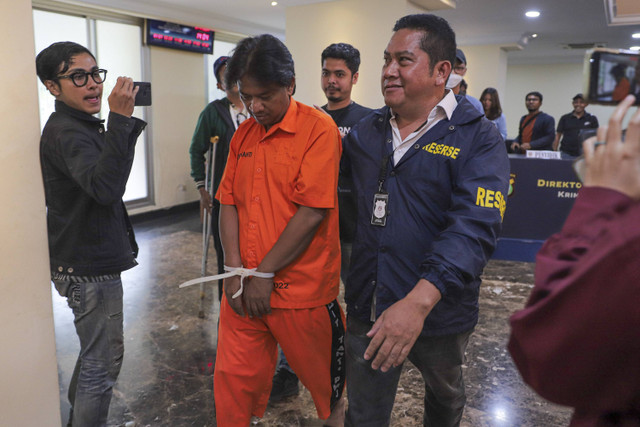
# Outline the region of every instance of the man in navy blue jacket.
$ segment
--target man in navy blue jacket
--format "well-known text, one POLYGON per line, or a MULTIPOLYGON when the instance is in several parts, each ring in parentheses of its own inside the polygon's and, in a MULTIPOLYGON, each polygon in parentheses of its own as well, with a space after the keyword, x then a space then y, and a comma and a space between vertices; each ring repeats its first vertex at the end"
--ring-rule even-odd
POLYGON ((501 137, 496 128, 463 97, 457 96, 444 88, 456 56, 455 35, 446 21, 432 14, 408 15, 398 21, 385 52, 381 84, 386 105, 359 122, 345 138, 342 171, 353 178, 358 214, 350 273, 346 282, 347 322, 347 376, 349 405, 346 423, 353 426, 388 426, 403 362, 408 357, 426 379, 424 426, 453 426, 459 424, 466 399, 461 368, 468 339, 478 319, 478 298, 481 273, 494 249, 504 214, 509 175, 509 164, 501 137))

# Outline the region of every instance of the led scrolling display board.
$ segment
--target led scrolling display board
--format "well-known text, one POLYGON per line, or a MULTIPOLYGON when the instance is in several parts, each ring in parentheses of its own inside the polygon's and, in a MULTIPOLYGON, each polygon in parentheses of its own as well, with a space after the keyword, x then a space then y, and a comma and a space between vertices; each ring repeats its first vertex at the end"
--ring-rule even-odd
POLYGON ((145 40, 146 44, 206 54, 213 54, 214 31, 206 28, 194 27, 162 21, 150 19, 145 19, 145 40))

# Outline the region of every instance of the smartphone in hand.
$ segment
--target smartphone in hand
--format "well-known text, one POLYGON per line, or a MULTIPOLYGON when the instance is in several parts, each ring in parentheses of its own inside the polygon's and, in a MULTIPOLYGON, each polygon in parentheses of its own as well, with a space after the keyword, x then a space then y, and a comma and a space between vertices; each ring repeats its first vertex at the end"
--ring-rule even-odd
POLYGON ((135 101, 134 106, 151 106, 151 82, 134 82, 134 87, 138 86, 139 88, 137 95, 136 93, 135 101))
POLYGON ((584 92, 588 103, 606 105, 616 105, 630 93, 636 96, 635 105, 640 105, 640 53, 636 51, 599 48, 587 51, 584 64, 584 92))

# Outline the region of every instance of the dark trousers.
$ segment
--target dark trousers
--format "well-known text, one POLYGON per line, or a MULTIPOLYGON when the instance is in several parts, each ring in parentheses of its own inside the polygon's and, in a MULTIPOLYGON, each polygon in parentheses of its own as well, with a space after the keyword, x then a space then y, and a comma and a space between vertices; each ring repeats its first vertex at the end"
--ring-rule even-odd
MULTIPOLYGON (((423 425, 430 427, 452 427, 459 426, 466 400, 462 371, 465 350, 472 330, 463 333, 438 337, 419 337, 409 354, 408 358, 420 371, 425 383, 425 391, 423 425)), ((372 324, 351 317, 347 319, 346 355, 348 408, 344 425, 358 427, 389 426, 402 366, 392 368, 385 373, 371 368, 371 360, 365 361, 363 355, 371 339, 365 335, 371 328, 372 324)))

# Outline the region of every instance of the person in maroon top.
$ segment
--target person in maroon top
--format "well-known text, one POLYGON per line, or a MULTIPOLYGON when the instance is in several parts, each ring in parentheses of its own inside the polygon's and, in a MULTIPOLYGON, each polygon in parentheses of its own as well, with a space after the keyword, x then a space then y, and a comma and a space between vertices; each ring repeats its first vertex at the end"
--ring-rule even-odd
POLYGON ((606 145, 590 138, 584 143, 585 163, 584 185, 562 230, 546 241, 537 256, 534 288, 525 308, 511 316, 511 335, 508 348, 525 382, 547 400, 575 408, 571 426, 640 426, 640 127, 640 111, 633 115, 626 133, 626 142, 622 142, 621 122, 635 98, 628 95, 610 117, 609 127, 598 129, 598 141, 606 140, 606 145))

